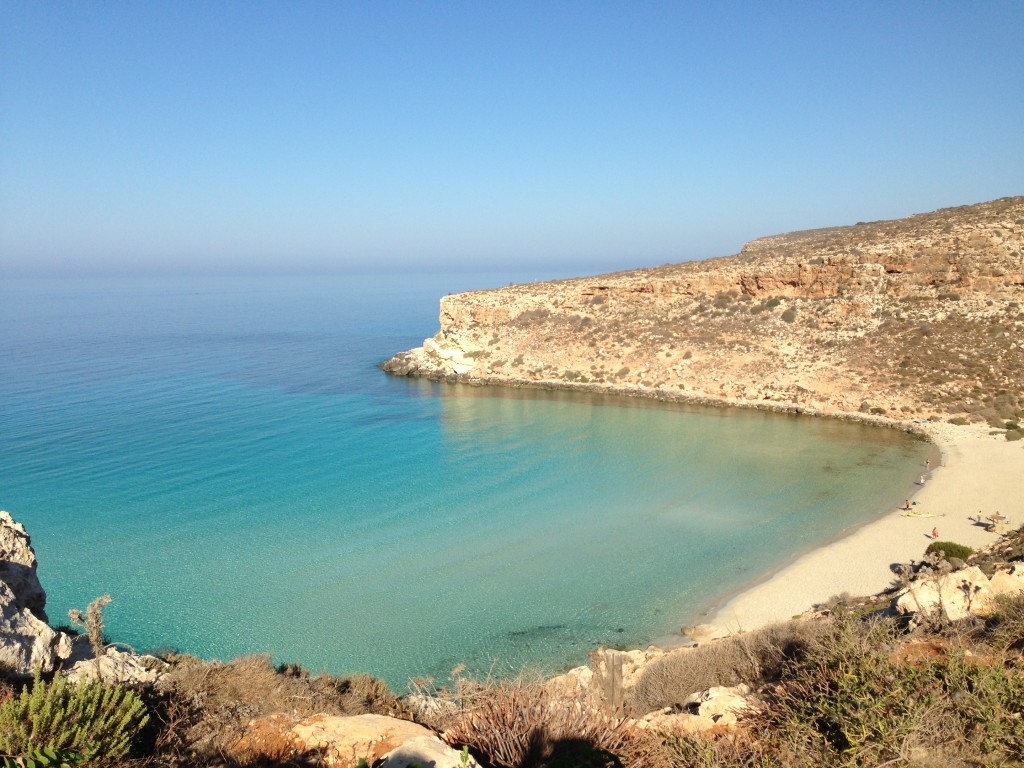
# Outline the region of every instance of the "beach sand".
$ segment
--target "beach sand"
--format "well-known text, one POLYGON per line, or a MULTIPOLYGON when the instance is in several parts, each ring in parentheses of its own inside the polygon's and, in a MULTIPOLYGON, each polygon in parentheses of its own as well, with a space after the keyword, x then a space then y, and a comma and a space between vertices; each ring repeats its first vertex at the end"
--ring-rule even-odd
MULTIPOLYGON (((976 516, 999 512, 1008 517, 1011 529, 1024 525, 1024 441, 1007 442, 1002 433, 993 436, 987 425, 956 426, 945 424, 924 424, 923 429, 941 452, 942 460, 927 473, 924 466, 920 467, 927 481, 911 499, 918 502, 915 511, 936 514, 929 518, 905 517, 898 511, 905 499, 893 499, 893 512, 857 529, 841 539, 806 554, 762 582, 730 599, 707 619, 713 627, 732 632, 748 630, 794 617, 843 592, 858 596, 877 594, 890 586, 895 578, 890 565, 922 559, 934 527, 939 539, 978 548, 997 541, 998 536, 975 523, 976 516)), ((709 628, 699 634, 718 634, 709 628)))

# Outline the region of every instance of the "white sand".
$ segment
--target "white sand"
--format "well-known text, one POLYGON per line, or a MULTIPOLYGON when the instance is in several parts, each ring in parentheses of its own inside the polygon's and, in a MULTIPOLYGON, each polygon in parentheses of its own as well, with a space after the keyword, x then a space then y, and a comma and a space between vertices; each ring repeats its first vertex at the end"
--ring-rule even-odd
POLYGON ((999 537, 974 523, 974 517, 999 512, 1009 517, 1011 529, 1024 525, 1024 441, 1007 442, 1001 433, 993 437, 988 426, 959 426, 935 424, 924 427, 943 455, 939 467, 933 467, 926 483, 912 499, 920 503, 914 510, 938 515, 933 518, 906 518, 896 511, 905 499, 893 499, 894 512, 853 531, 850 535, 809 553, 761 583, 731 599, 710 618, 710 624, 731 631, 747 630, 790 618, 831 597, 845 592, 859 596, 876 594, 890 586, 894 578, 890 564, 921 560, 933 529, 938 529, 939 539, 978 547, 993 543, 999 537))

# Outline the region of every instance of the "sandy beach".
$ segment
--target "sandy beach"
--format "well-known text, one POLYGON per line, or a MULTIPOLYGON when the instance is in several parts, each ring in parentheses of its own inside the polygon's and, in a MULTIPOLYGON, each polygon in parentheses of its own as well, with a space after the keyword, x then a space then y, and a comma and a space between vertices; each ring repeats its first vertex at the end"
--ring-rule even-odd
POLYGON ((920 560, 935 528, 940 540, 956 542, 978 548, 996 541, 998 537, 975 523, 976 516, 999 512, 1008 517, 1012 528, 1024 524, 1024 441, 1009 442, 985 425, 957 426, 939 423, 919 425, 941 451, 940 465, 921 469, 927 480, 911 500, 918 502, 915 511, 932 514, 936 517, 907 517, 899 513, 905 499, 893 499, 893 512, 858 529, 843 538, 803 556, 764 581, 733 597, 709 616, 708 624, 730 631, 748 630, 778 621, 784 621, 844 592, 857 596, 875 594, 889 587, 894 578, 890 564, 920 560))

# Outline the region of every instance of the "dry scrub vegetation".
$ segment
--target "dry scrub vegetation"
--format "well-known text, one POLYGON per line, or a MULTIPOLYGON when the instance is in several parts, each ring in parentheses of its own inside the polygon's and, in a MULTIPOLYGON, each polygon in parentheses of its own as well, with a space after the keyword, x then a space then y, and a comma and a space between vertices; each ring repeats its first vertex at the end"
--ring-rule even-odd
MULTIPOLYGON (((145 696, 157 722, 148 732, 149 742, 142 751, 149 753, 144 765, 174 768, 215 764, 240 765, 230 754, 245 734, 250 720, 280 713, 296 720, 318 714, 338 715, 377 714, 406 716, 399 698, 382 682, 365 674, 335 678, 326 674, 312 675, 294 665, 273 666, 268 656, 243 657, 229 663, 209 662, 186 656, 169 658, 175 669, 145 696)), ((281 759, 277 764, 316 764, 315 756, 281 759)), ((252 764, 268 764, 258 760, 252 764)))
MULTIPOLYGON (((444 688, 422 683, 401 698, 371 676, 311 675, 293 664, 274 667, 266 656, 245 657, 226 664, 181 656, 168 657, 172 670, 154 687, 118 693, 100 708, 102 730, 124 713, 136 726, 111 730, 106 749, 68 736, 68 729, 85 726, 85 708, 59 702, 97 699, 96 690, 65 689, 39 682, 0 683, 0 742, 16 754, 33 755, 37 765, 81 764, 148 768, 292 766, 326 766, 325 752, 298 754, 282 730, 255 733, 254 720, 290 723, 316 715, 385 714, 416 721, 432 729, 457 750, 466 747, 483 768, 842 768, 886 766, 901 768, 989 768, 1024 765, 1024 596, 1000 599, 993 614, 954 622, 927 621, 913 631, 881 609, 886 600, 838 601, 827 617, 790 622, 665 655, 644 668, 625 691, 625 708, 617 712, 601 700, 601 685, 570 698, 539 677, 480 681, 456 676, 444 688), (693 693, 742 682, 753 692, 735 724, 720 723, 698 736, 683 728, 693 693), (55 734, 53 760, 42 754, 36 732, 55 734), (29 697, 42 702, 51 687, 55 706, 21 706, 29 697)), ((969 561, 985 571, 1024 559, 1024 528, 969 561)), ((19 765, 12 759, 0 755, 0 765, 19 765)))
POLYGON ((250 755, 235 748, 255 719, 278 713, 293 720, 317 714, 388 714, 422 722, 457 749, 467 745, 474 759, 487 768, 729 768, 891 766, 911 768, 1020 766, 1024 749, 1024 597, 1002 600, 995 614, 909 633, 892 618, 845 616, 790 623, 707 644, 651 664, 628 693, 626 714, 635 716, 663 708, 681 712, 689 695, 712 686, 745 682, 755 691, 755 701, 734 726, 718 728, 702 736, 647 727, 596 702, 558 698, 540 678, 480 681, 458 678, 447 688, 421 688, 404 700, 367 675, 341 678, 308 674, 294 666, 273 667, 267 657, 247 657, 225 664, 172 656, 173 671, 154 689, 139 691, 151 721, 127 758, 88 763, 146 768, 204 766, 324 765, 321 754, 295 755, 287 744, 250 755))

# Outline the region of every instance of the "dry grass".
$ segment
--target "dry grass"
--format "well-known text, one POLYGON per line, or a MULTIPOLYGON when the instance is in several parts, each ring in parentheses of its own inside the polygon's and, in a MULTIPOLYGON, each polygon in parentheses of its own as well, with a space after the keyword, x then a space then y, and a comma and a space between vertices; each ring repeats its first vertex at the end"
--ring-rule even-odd
POLYGON ((367 675, 334 678, 324 674, 311 676, 299 667, 274 668, 268 656, 249 656, 227 663, 207 662, 189 657, 174 658, 174 668, 148 696, 147 702, 157 722, 149 734, 153 765, 180 766, 232 763, 225 756, 246 732, 249 721, 279 713, 294 721, 320 713, 331 715, 354 715, 368 713, 407 716, 399 699, 381 682, 367 675))
POLYGON ((756 684, 776 678, 781 672, 785 663, 801 656, 822 630, 823 624, 819 622, 792 621, 716 641, 689 651, 680 651, 665 656, 646 667, 628 693, 627 706, 638 715, 681 704, 692 694, 716 686, 731 686, 742 682, 756 684))
POLYGON ((502 768, 614 768, 671 768, 659 738, 649 732, 635 727, 626 720, 590 704, 558 697, 545 688, 540 680, 521 677, 515 680, 489 681, 456 680, 454 688, 429 691, 439 704, 431 708, 430 726, 440 731, 447 742, 456 747, 466 745, 489 765, 502 768))

